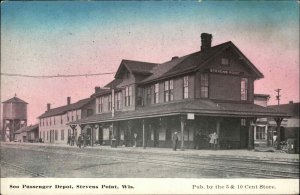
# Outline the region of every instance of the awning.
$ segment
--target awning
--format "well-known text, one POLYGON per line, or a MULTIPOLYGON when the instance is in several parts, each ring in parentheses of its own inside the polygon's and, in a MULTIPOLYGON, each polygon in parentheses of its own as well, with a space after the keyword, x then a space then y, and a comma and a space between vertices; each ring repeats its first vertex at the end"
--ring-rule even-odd
POLYGON ((180 101, 158 104, 154 104, 149 106, 143 107, 137 107, 136 110, 130 111, 116 111, 113 118, 111 113, 104 113, 93 115, 89 117, 72 122, 68 123, 69 125, 80 124, 91 124, 96 123, 116 121, 147 118, 159 117, 177 115, 192 113, 196 115, 210 116, 233 117, 239 117, 248 118, 253 117, 257 118, 272 117, 290 117, 285 113, 277 112, 276 110, 269 108, 249 103, 225 103, 215 102, 211 100, 199 99, 194 100, 186 101, 180 101))

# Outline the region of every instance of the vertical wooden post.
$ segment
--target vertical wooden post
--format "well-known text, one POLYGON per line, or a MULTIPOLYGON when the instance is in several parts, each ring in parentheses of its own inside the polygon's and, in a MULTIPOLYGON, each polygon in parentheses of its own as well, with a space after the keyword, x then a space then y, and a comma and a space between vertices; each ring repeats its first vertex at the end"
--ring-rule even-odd
POLYGON ((277 126, 276 125, 277 138, 277 142, 276 147, 279 151, 280 148, 281 136, 281 128, 280 130, 281 123, 283 119, 284 118, 274 118, 275 121, 277 126))
POLYGON ((185 116, 181 115, 181 149, 183 152, 184 148, 184 133, 185 123, 184 125, 185 121, 184 117, 185 116))
POLYGON ((145 140, 145 122, 143 118, 142 122, 142 126, 143 136, 143 149, 147 148, 146 147, 145 140))
POLYGON ((254 149, 254 126, 256 122, 256 118, 253 118, 249 120, 249 129, 248 144, 248 149, 250 150, 254 149))
POLYGON ((92 125, 91 131, 91 135, 90 144, 93 148, 94 144, 92 143, 94 143, 93 138, 94 140, 94 134, 93 136, 94 130, 94 129, 96 125, 92 125))

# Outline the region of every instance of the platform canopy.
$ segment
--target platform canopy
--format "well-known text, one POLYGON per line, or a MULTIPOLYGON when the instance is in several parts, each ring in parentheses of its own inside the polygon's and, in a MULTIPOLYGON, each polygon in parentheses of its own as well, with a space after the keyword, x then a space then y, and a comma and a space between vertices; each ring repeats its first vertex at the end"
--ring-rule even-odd
POLYGON ((133 111, 116 111, 113 118, 111 112, 98 114, 79 120, 72 122, 68 123, 69 125, 82 124, 90 124, 94 123, 115 121, 146 118, 159 117, 192 113, 196 115, 208 116, 225 117, 258 118, 282 118, 291 117, 285 113, 279 112, 273 109, 249 103, 231 103, 217 102, 210 100, 197 99, 197 100, 188 101, 184 101, 174 102, 166 104, 157 104, 145 107, 138 107, 133 111))

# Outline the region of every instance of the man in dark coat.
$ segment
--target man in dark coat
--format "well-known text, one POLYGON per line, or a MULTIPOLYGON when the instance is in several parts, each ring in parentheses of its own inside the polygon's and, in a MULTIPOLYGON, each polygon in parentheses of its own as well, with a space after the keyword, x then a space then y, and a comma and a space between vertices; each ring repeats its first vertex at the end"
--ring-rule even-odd
POLYGON ((175 130, 173 137, 172 141, 173 139, 173 150, 176 151, 178 142, 178 138, 179 139, 176 131, 175 130))
POLYGON ((77 144, 79 148, 81 148, 82 140, 82 136, 81 133, 78 137, 77 144))

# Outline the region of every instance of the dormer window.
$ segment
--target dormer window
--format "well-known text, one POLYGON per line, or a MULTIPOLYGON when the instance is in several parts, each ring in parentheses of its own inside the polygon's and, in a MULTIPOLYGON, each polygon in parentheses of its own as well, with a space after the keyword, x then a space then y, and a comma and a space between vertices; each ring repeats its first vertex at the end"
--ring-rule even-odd
POLYGON ((227 58, 222 58, 221 61, 221 65, 224 66, 229 66, 229 59, 227 58))

